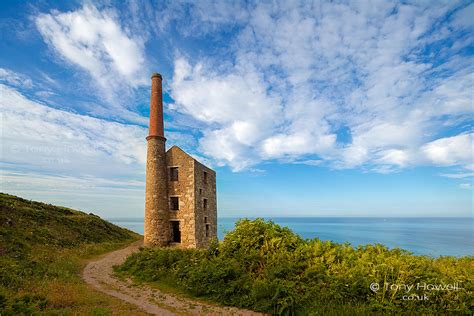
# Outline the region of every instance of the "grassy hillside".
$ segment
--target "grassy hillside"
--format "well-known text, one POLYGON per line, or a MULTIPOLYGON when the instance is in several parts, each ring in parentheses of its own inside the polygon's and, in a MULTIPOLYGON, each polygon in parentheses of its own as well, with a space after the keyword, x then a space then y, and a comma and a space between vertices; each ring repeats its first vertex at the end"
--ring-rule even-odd
POLYGON ((354 248, 347 244, 338 244, 317 239, 304 240, 287 228, 283 228, 271 222, 258 219, 253 221, 243 220, 238 222, 235 229, 227 234, 221 243, 216 242, 207 250, 190 249, 186 250, 160 248, 143 250, 130 256, 116 271, 123 276, 131 276, 140 282, 149 282, 163 289, 173 288, 189 295, 207 299, 227 305, 247 308, 279 315, 306 315, 425 314, 472 314, 474 310, 474 257, 457 258, 451 257, 432 258, 424 256, 417 256, 400 249, 388 249, 382 245, 370 245, 354 248), (422 289, 424 285, 441 286, 458 284, 459 288, 422 289), (402 286, 414 286, 408 290, 402 286))
POLYGON ((124 246, 141 236, 107 222, 97 216, 66 208, 27 200, 0 192, 0 315, 11 315, 39 313, 54 314, 141 314, 134 307, 90 289, 79 277, 86 259, 124 246))

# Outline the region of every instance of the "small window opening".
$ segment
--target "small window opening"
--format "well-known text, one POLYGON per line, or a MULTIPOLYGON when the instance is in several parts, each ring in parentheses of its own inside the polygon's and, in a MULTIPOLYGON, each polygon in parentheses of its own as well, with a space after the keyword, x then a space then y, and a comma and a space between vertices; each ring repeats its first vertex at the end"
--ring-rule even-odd
POLYGON ((170 197, 170 209, 174 211, 179 210, 179 198, 177 197, 170 197))
POLYGON ((207 199, 203 199, 203 207, 204 211, 206 211, 208 206, 208 200, 207 199))
POLYGON ((207 216, 205 217, 204 218, 204 223, 207 223, 208 222, 207 218, 208 220, 207 216))
POLYGON ((204 179, 203 180, 204 184, 207 184, 208 177, 208 173, 206 172, 204 172, 204 179))
POLYGON ((178 167, 173 167, 169 168, 170 172, 170 181, 178 181, 178 167))
POLYGON ((202 195, 202 189, 199 189, 199 195, 202 195))
POLYGON ((206 228, 205 235, 207 237, 209 237, 209 229, 210 225, 208 224, 206 224, 206 228))

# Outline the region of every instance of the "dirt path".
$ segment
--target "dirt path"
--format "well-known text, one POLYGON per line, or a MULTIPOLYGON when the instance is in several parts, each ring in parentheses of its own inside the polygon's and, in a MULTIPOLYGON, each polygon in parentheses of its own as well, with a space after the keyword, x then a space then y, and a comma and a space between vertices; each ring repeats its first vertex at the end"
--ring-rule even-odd
POLYGON ((152 314, 165 316, 170 315, 240 315, 244 316, 251 315, 263 315, 251 311, 228 307, 221 307, 195 301, 185 298, 163 292, 145 285, 134 285, 131 280, 121 280, 113 276, 113 266, 123 263, 128 256, 138 250, 143 242, 139 241, 134 243, 127 247, 107 254, 99 259, 88 263, 83 272, 83 278, 87 283, 100 291, 135 305, 147 312, 152 314))

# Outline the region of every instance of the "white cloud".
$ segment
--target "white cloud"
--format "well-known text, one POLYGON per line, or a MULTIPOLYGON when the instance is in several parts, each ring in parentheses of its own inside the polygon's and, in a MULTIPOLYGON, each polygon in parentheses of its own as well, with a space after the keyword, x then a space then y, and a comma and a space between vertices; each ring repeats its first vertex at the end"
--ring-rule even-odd
POLYGON ((28 99, 14 89, 0 84, 0 102, 2 109, 2 168, 7 175, 1 183, 4 190, 23 188, 24 181, 29 181, 32 192, 45 190, 55 184, 58 192, 63 192, 76 188, 82 192, 88 192, 92 194, 95 188, 118 187, 134 190, 143 183, 146 154, 146 129, 136 126, 116 123, 55 109, 28 99), (30 174, 25 176, 20 174, 30 174))
POLYGON ((41 166, 48 167, 41 164, 41 159, 30 160, 29 154, 41 153, 57 155, 53 158, 62 159, 77 167, 84 163, 83 158, 95 156, 111 156, 115 161, 126 164, 137 163, 143 164, 145 158, 144 143, 140 141, 146 136, 146 130, 140 127, 116 123, 54 109, 29 100, 15 90, 0 84, 2 111, 3 109, 3 139, 5 149, 11 148, 13 151, 5 150, 3 159, 11 159, 17 162, 21 160, 41 166))
POLYGON ((56 95, 56 93, 49 91, 39 91, 35 92, 35 95, 41 98, 46 99, 47 99, 52 96, 56 95))
POLYGON ((5 170, 1 170, 0 175, 2 179, 2 191, 29 199, 38 200, 58 205, 62 205, 108 217, 128 217, 132 215, 138 217, 143 216, 144 203, 143 199, 144 189, 144 181, 114 180, 88 176, 47 175, 40 171, 36 172, 22 170, 17 172, 5 170))
POLYGON ((472 188, 472 183, 462 183, 458 186, 462 189, 464 189, 471 190, 472 188))
POLYGON ((44 39, 59 55, 62 59, 79 67, 88 72, 97 84, 101 92, 110 102, 119 101, 128 93, 130 89, 148 83, 148 79, 144 68, 145 60, 143 41, 139 37, 130 35, 128 30, 122 27, 112 11, 100 11, 92 5, 86 5, 79 10, 62 13, 54 10, 47 14, 40 14, 35 19, 36 25, 44 39))
POLYGON ((47 175, 39 173, 29 172, 24 172, 18 173, 16 172, 2 171, 2 179, 4 186, 16 190, 20 189, 27 191, 39 190, 43 192, 49 192, 72 193, 76 192, 79 194, 90 194, 97 195, 99 192, 93 190, 107 191, 111 194, 119 195, 125 193, 130 190, 137 190, 140 194, 144 189, 144 182, 133 180, 116 180, 100 178, 91 176, 77 177, 69 176, 47 175))
MULTIPOLYGON (((139 126, 108 121, 52 108, 46 105, 30 100, 13 88, 0 83, 0 102, 2 113, 2 145, 1 166, 2 188, 5 192, 85 209, 94 210, 99 209, 101 214, 116 216, 135 214, 142 217, 146 155, 146 141, 147 129, 139 126)), ((186 149, 196 147, 194 138, 187 134, 172 131, 167 133, 168 145, 177 144, 186 149)))
POLYGON ((237 23, 243 23, 248 19, 249 13, 249 5, 243 2, 231 1, 220 2, 203 0, 194 2, 186 1, 139 2, 133 1, 129 1, 125 14, 130 16, 133 27, 138 29, 142 32, 162 35, 163 33, 167 35, 176 30, 181 36, 190 37, 197 37, 212 33, 218 33, 225 29, 234 27, 237 23))
POLYGON ((470 133, 466 134, 462 134, 455 136, 438 139, 423 146, 421 150, 429 161, 436 165, 443 166, 468 166, 472 164, 474 159, 474 153, 473 149, 474 139, 474 133, 470 133))
MULTIPOLYGON (((467 121, 472 113, 472 58, 458 53, 470 44, 463 34, 472 26, 468 17, 473 6, 454 3, 410 3, 378 2, 369 4, 361 2, 312 4, 286 2, 235 4, 202 1, 195 3, 175 2, 159 5, 130 3, 122 13, 108 9, 99 11, 89 3, 78 10, 64 13, 53 11, 36 17, 36 25, 47 42, 63 59, 80 67, 90 74, 113 107, 123 102, 130 90, 147 83, 144 41, 157 34, 167 48, 180 41, 168 38, 169 34, 202 39, 207 35, 216 35, 207 49, 213 54, 203 55, 199 49, 186 51, 187 45, 179 45, 184 51, 172 51, 175 57, 173 77, 168 88, 175 102, 168 109, 192 119, 183 121, 199 130, 202 136, 198 144, 199 154, 213 160, 217 166, 228 165, 234 170, 247 169, 265 160, 277 159, 283 162, 317 161, 335 168, 363 167, 378 172, 392 171, 428 162, 424 148, 451 127, 457 127, 467 121), (460 38, 451 46, 439 43, 456 37, 460 38), (338 135, 341 129, 347 130, 348 138, 342 141, 338 135), (446 19, 448 12, 455 13, 446 19)), ((133 122, 146 123, 139 114, 125 111, 119 106, 114 109, 114 116, 125 117, 133 122)), ((86 111, 102 117, 109 113, 109 109, 93 105, 86 111)))
POLYGON ((30 88, 34 85, 33 84, 32 80, 20 74, 14 72, 10 70, 2 68, 0 68, 0 83, 5 83, 13 86, 30 88))
POLYGON ((297 156, 319 152, 324 152, 325 148, 333 148, 336 139, 336 135, 323 135, 317 138, 313 135, 302 133, 296 133, 294 134, 278 134, 266 139, 263 143, 263 156, 267 158, 278 158, 286 155, 297 156))
POLYGON ((442 80, 438 84, 434 86, 432 93, 427 97, 426 102, 436 106, 431 108, 425 109, 427 113, 434 116, 443 114, 450 115, 461 115, 473 112, 474 103, 473 105, 474 76, 471 68, 464 70, 459 70, 456 74, 442 80))
POLYGON ((271 95, 262 83, 259 75, 252 72, 239 74, 221 75, 202 64, 191 66, 187 60, 180 58, 176 60, 173 81, 171 82, 172 96, 177 105, 176 109, 212 126, 208 129, 203 131, 204 135, 200 142, 200 147, 203 153, 219 161, 228 163, 235 169, 240 170, 256 162, 252 148, 266 136, 271 134, 273 125, 279 121, 279 99, 271 95))
POLYGON ((279 99, 274 99, 269 95, 258 74, 250 72, 241 74, 219 75, 214 71, 206 67, 202 64, 198 64, 193 67, 184 59, 180 58, 175 61, 175 67, 173 79, 171 86, 173 99, 182 106, 184 111, 200 120, 212 123, 228 124, 230 122, 235 122, 246 119, 250 116, 256 120, 262 121, 265 118, 272 119, 275 115, 275 106, 279 104, 279 99))
POLYGON ((388 150, 387 150, 380 153, 380 158, 376 161, 382 164, 394 165, 402 167, 406 166, 410 161, 410 158, 409 153, 403 150, 392 149, 388 150))
POLYGON ((474 15, 474 4, 471 3, 471 4, 459 10, 453 15, 452 20, 452 25, 456 27, 461 29, 465 29, 471 31, 474 29, 474 22, 472 18, 474 15))
POLYGON ((472 172, 461 172, 459 173, 451 173, 445 174, 447 173, 440 174, 440 176, 447 177, 447 178, 460 179, 470 177, 474 177, 474 173, 472 172))
POLYGON ((132 213, 141 215, 143 207, 145 143, 144 138, 146 131, 142 128, 110 122, 54 109, 29 100, 11 88, 0 84, 0 102, 2 109, 2 190, 9 193, 91 211, 110 216, 124 216, 132 213))
MULTIPOLYGON (((368 165, 373 171, 380 172, 426 163, 425 153, 419 148, 439 137, 441 121, 445 128, 467 121, 472 113, 472 66, 468 57, 463 58, 456 54, 466 43, 443 50, 444 63, 438 64, 440 57, 427 55, 424 51, 426 46, 451 37, 452 26, 444 26, 443 32, 436 31, 444 15, 457 6, 453 4, 397 4, 388 2, 339 4, 327 3, 320 4, 275 2, 271 4, 259 3, 251 6, 234 25, 239 25, 235 40, 231 47, 233 54, 200 59, 192 65, 185 59, 177 57, 171 91, 176 103, 173 108, 208 124, 199 143, 202 153, 238 171, 267 159, 280 159, 284 161, 321 161, 337 168, 350 168, 368 165), (344 143, 337 139, 339 127, 344 127, 349 131, 350 140, 344 143)), ((443 23, 458 23, 451 20, 443 23)))

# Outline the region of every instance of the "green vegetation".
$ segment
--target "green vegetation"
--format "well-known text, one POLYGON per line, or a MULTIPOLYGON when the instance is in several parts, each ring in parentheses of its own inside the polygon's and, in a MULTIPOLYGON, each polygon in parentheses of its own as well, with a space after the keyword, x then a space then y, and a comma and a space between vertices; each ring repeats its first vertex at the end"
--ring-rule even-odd
POLYGON ((203 298, 226 305, 241 307, 281 315, 365 314, 370 313, 473 314, 473 289, 474 257, 457 258, 451 257, 433 258, 413 255, 401 249, 390 250, 381 245, 370 245, 354 248, 347 244, 336 244, 328 241, 324 242, 317 239, 304 240, 290 230, 260 219, 252 221, 243 219, 237 223, 235 230, 227 234, 221 243, 215 242, 208 250, 144 249, 128 258, 124 264, 117 269, 118 274, 131 276, 139 282, 149 282, 163 288, 174 288, 188 295, 203 298), (438 285, 458 283, 462 289, 432 290, 417 289, 416 284, 426 284, 438 285), (370 291, 370 284, 377 282, 381 286, 377 292, 370 291), (403 290, 402 285, 414 285, 410 292, 403 290), (398 289, 385 288, 384 284, 397 285, 398 289), (426 295, 429 300, 415 300, 426 295))
POLYGON ((139 235, 111 224, 92 214, 87 214, 67 208, 31 201, 0 193, 0 315, 41 314, 91 314, 95 315, 114 314, 143 314, 132 306, 93 290, 81 280, 80 274, 86 259, 122 247, 139 238, 139 235))

